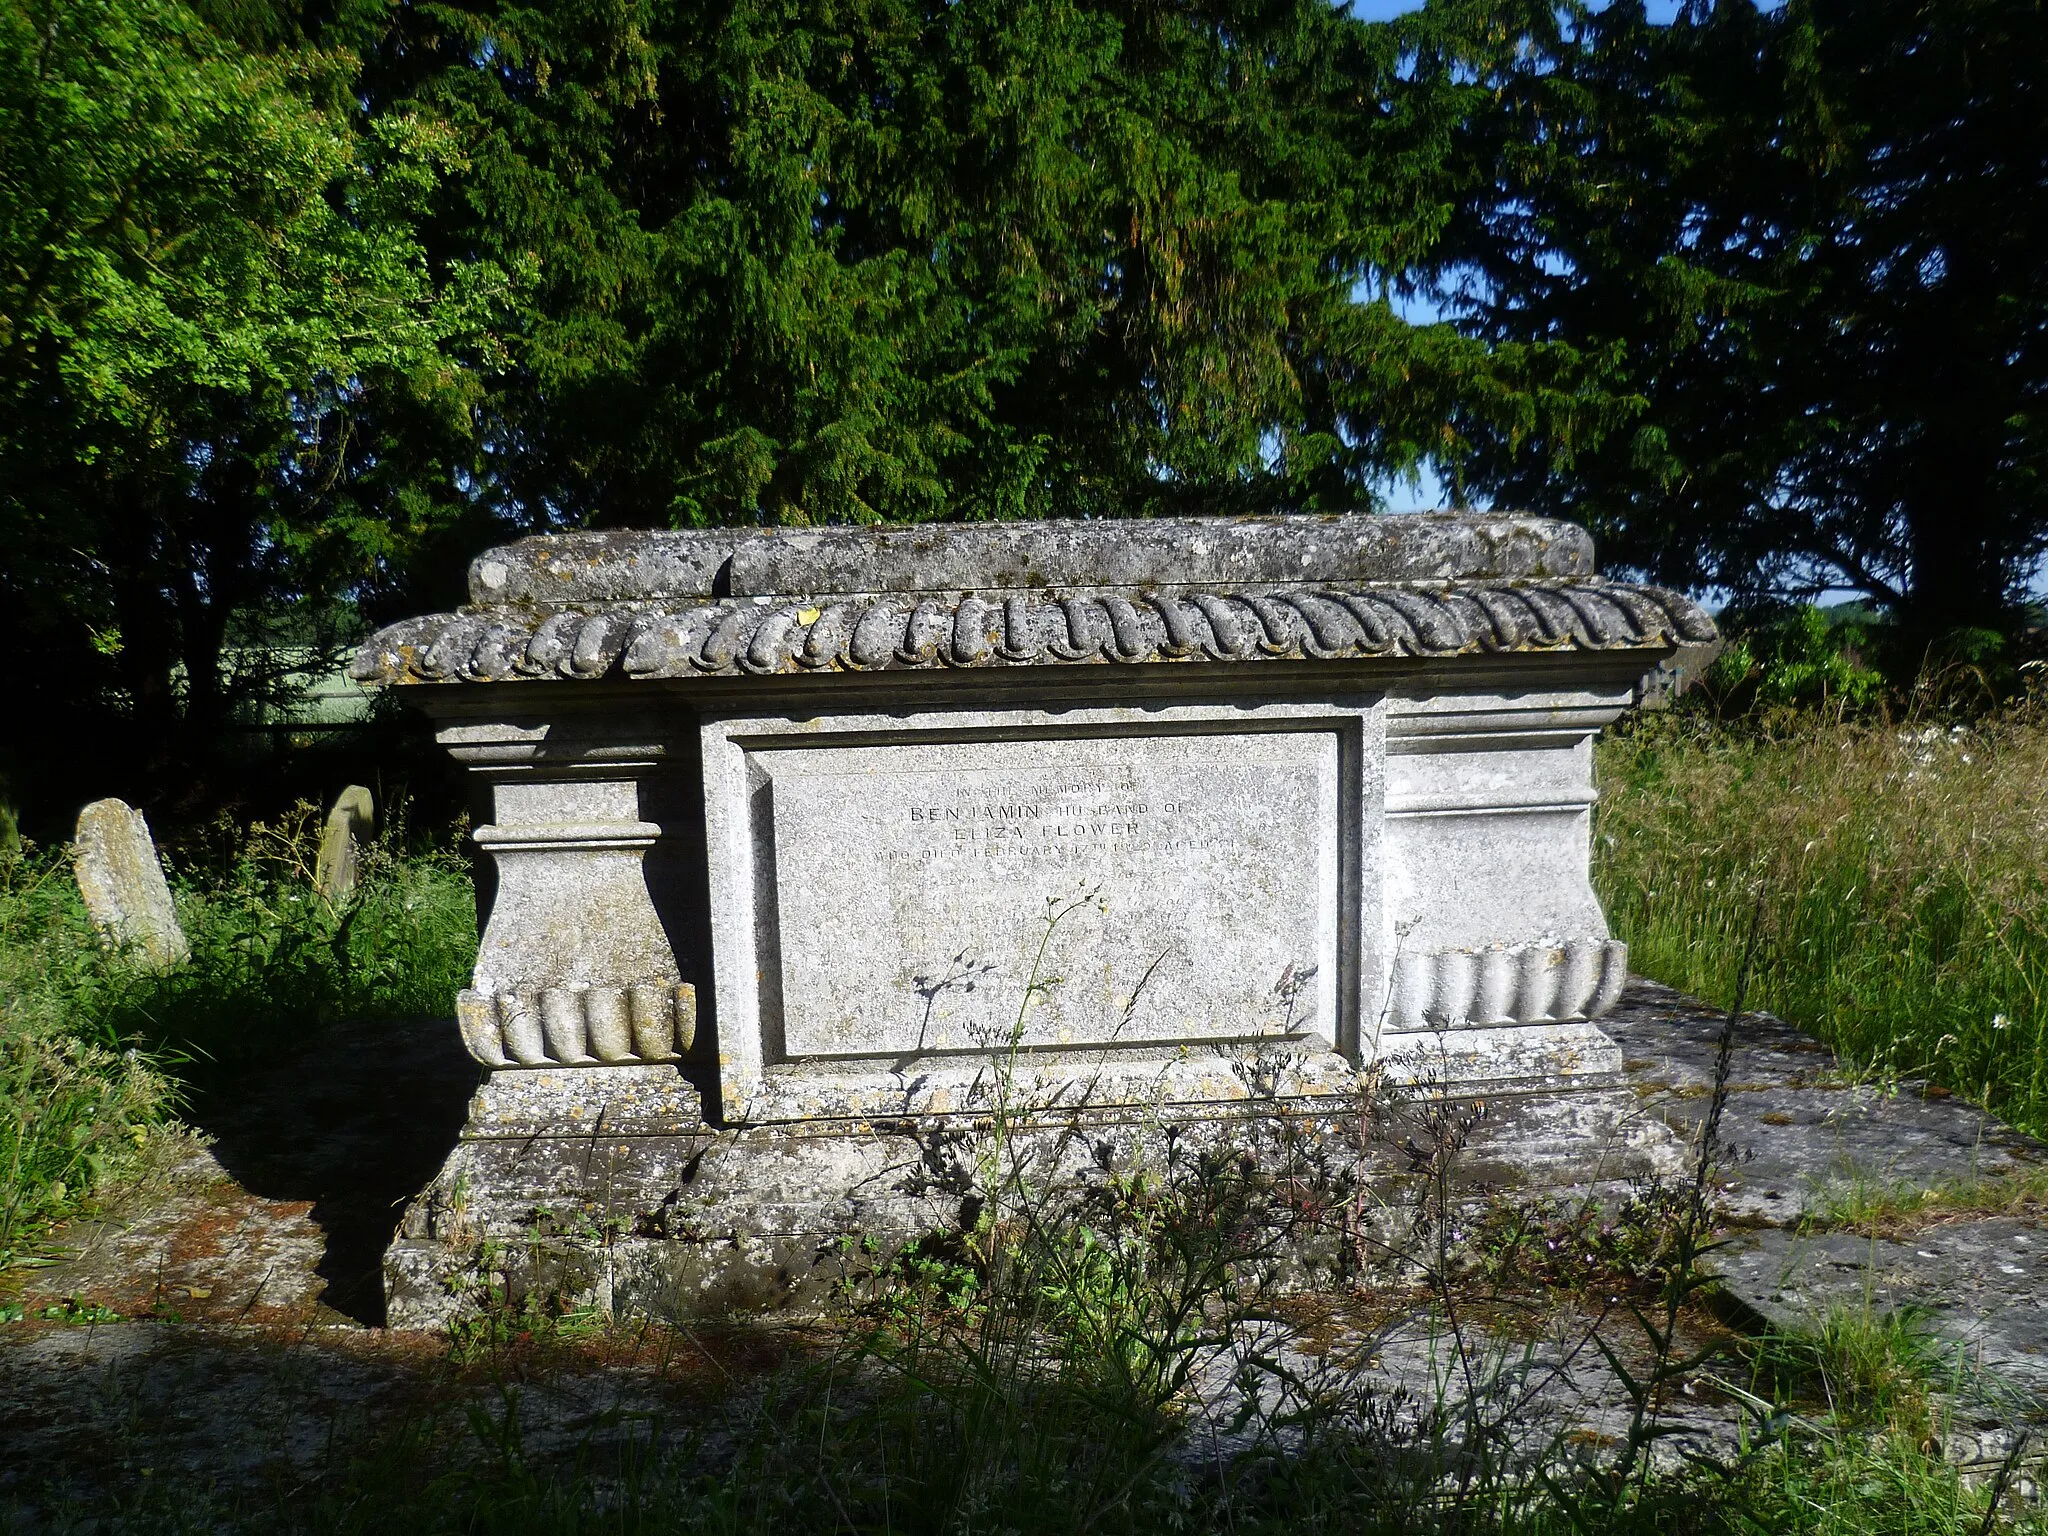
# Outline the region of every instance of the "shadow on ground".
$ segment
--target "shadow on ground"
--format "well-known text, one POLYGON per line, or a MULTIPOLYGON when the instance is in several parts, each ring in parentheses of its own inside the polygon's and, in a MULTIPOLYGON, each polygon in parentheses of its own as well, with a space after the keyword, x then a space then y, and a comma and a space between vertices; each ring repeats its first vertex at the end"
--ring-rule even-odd
POLYGON ((324 1251, 315 1268, 322 1304, 363 1325, 381 1326, 385 1318, 380 1259, 406 1203, 429 1182, 456 1142, 479 1072, 448 1019, 414 1019, 373 1025, 346 1026, 286 1061, 210 1075, 195 1084, 186 1117, 212 1140, 212 1156, 241 1189, 265 1201, 308 1206, 306 1216, 324 1237, 324 1251))

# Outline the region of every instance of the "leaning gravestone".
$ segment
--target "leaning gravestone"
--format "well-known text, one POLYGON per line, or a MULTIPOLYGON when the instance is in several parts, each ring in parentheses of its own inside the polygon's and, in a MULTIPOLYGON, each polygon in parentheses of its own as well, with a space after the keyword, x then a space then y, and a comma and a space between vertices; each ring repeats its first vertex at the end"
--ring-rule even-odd
POLYGON ((362 845, 374 826, 374 803, 370 789, 353 784, 342 791, 327 816, 316 861, 315 886, 320 895, 330 902, 342 901, 354 891, 359 872, 362 845))
POLYGON ((1583 1179, 1640 1172, 1645 1151, 1614 1047, 1593 1021, 1616 1000, 1626 969, 1588 880, 1593 738, 1675 648, 1712 640, 1712 621, 1682 596, 1598 578, 1588 535, 1569 524, 1514 517, 1260 518, 556 535, 488 552, 471 567, 471 607, 390 627, 364 645, 353 672, 425 709, 495 807, 474 838, 497 872, 473 983, 455 1002, 463 1041, 487 1071, 460 1145, 405 1218, 386 1263, 391 1321, 436 1321, 476 1253, 523 1254, 527 1278, 606 1304, 682 1312, 797 1298, 846 1236, 906 1235, 964 1214, 932 1148, 985 1126, 992 1075, 1008 1102, 1125 1125, 1217 1126, 1253 1089, 1305 1104, 1353 1090, 1368 1069, 1487 1106, 1487 1164, 1515 1176, 1583 1179))
POLYGON ((187 962, 190 953, 143 813, 111 797, 85 806, 78 815, 73 858, 75 877, 92 922, 108 943, 134 956, 150 970, 167 970, 187 962))

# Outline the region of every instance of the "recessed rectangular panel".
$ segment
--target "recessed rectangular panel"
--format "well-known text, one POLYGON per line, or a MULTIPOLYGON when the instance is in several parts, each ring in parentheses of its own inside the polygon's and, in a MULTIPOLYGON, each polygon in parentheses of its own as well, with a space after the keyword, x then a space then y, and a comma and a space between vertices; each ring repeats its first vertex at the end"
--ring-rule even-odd
POLYGON ((1077 738, 944 741, 753 750, 758 866, 773 876, 763 963, 778 963, 783 1058, 885 1056, 1023 1046, 1130 1046, 1334 1032, 1339 924, 1340 742, 1334 729, 1077 738))

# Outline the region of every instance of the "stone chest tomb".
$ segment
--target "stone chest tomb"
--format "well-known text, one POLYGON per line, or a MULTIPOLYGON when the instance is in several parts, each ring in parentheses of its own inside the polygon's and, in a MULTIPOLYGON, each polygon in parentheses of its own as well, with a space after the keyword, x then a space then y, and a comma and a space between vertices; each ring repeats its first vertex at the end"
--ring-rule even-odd
POLYGON ((1593 736, 1630 704, 1644 675, 1714 629, 1688 599, 1597 577, 1589 537, 1569 524, 1514 517, 1265 518, 561 535, 529 539, 477 559, 467 608, 386 628, 361 649, 354 675, 403 690, 475 778, 487 919, 473 985, 455 1002, 464 1044, 488 1072, 450 1165, 408 1213, 386 1262, 393 1322, 431 1320, 457 1304, 463 1253, 491 1236, 543 1245, 599 1304, 685 1310, 797 1300, 838 1239, 945 1220, 946 1192, 916 1178, 925 1130, 975 1120, 993 1061, 1045 1112, 1193 1117, 1245 1096, 1249 1056, 1282 1062, 1267 1090, 1312 1101, 1380 1062, 1505 1106, 1500 1156, 1529 1170, 1584 1168, 1628 1142, 1613 1087, 1618 1058, 1596 1023, 1626 975, 1588 880, 1593 736))

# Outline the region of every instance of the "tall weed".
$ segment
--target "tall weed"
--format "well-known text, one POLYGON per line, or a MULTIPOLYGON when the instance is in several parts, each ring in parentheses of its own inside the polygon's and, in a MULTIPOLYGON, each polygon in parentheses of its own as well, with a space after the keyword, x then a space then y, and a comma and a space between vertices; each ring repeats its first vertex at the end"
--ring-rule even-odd
POLYGON ((1921 1076, 2039 1134, 2048 1132, 2048 711, 2033 703, 1968 726, 1874 723, 1788 713, 1733 725, 1683 713, 1642 718, 1602 743, 1594 879, 1636 969, 1688 992, 1724 1003, 1732 993, 1754 907, 1765 910, 1751 991, 1755 1004, 1818 1036, 1856 1066, 1890 1080, 1921 1076))
POLYGON ((223 1065, 287 1054, 309 1036, 343 1019, 360 1021, 449 1012, 455 993, 468 983, 477 948, 473 887, 466 864, 447 847, 411 848, 402 815, 388 818, 384 835, 364 851, 355 892, 337 903, 320 896, 312 883, 320 829, 319 808, 303 803, 280 820, 239 829, 224 823, 190 861, 178 886, 180 916, 194 950, 191 965, 148 981, 128 973, 126 991, 105 1020, 108 1027, 173 1051, 223 1065))

